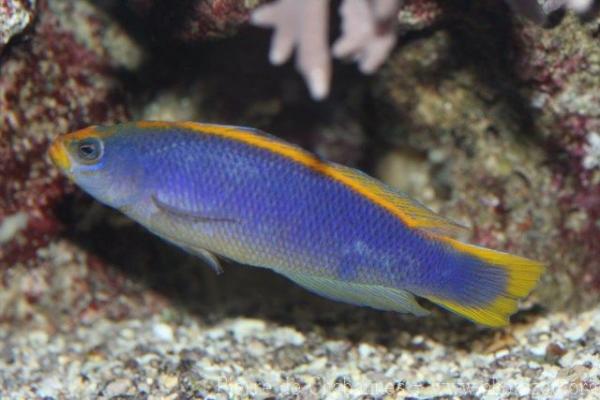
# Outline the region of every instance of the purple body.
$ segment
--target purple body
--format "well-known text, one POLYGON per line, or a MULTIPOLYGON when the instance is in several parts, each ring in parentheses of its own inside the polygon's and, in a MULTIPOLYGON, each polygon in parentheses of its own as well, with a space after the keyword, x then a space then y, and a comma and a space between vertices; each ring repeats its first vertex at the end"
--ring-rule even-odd
MULTIPOLYGON (((126 134, 128 129, 140 129, 126 124, 120 128, 124 134, 109 136, 105 142, 113 151, 111 157, 129 160, 127 170, 113 172, 123 174, 123 180, 137 189, 122 210, 162 237, 188 248, 197 246, 246 264, 269 268, 280 273, 305 274, 347 282, 375 285, 405 290, 421 296, 434 295, 473 305, 488 303, 505 289, 507 272, 497 267, 493 284, 483 288, 471 284, 479 273, 490 275, 490 266, 472 256, 461 253, 419 231, 407 227, 398 217, 342 184, 283 156, 239 141, 175 128, 166 133, 164 129, 148 129, 142 134, 126 134), (153 201, 166 205, 172 210, 168 217, 157 215, 153 201), (132 179, 132 170, 138 171, 132 179)), ((107 162, 106 167, 122 164, 107 162)))

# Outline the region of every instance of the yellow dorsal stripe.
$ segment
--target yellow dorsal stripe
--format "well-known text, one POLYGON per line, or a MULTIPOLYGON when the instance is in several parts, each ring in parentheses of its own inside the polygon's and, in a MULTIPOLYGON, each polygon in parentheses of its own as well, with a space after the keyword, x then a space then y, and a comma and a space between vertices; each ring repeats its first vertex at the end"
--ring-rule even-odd
POLYGON ((294 161, 316 172, 343 184, 375 204, 385 209, 402 220, 409 228, 431 227, 431 223, 421 223, 407 214, 385 196, 381 195, 382 189, 376 184, 355 179, 342 171, 340 166, 324 162, 310 153, 300 148, 268 137, 255 134, 249 131, 245 131, 235 127, 206 124, 191 122, 138 122, 136 126, 143 129, 171 129, 175 127, 186 129, 199 133, 212 135, 241 142, 262 149, 266 150, 294 161))

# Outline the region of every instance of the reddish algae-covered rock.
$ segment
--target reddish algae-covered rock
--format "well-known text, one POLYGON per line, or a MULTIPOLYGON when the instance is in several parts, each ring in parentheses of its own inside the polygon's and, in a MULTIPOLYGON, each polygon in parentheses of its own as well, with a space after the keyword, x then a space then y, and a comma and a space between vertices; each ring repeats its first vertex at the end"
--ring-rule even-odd
POLYGON ((2 0, 0 3, 0 55, 4 47, 13 37, 24 31, 34 18, 35 11, 37 0, 2 0))
MULTIPOLYGON (((56 233, 59 227, 53 211, 55 205, 69 187, 50 164, 45 154, 48 141, 59 134, 91 124, 125 120, 128 116, 120 84, 114 77, 112 69, 118 67, 120 63, 102 42, 109 34, 111 41, 117 41, 114 28, 92 13, 93 9, 85 3, 40 2, 38 19, 27 39, 5 51, 0 60, 0 239, 0 264, 4 269, 18 262, 25 262, 35 257, 36 250, 48 242, 56 233), (73 21, 90 25, 79 31, 73 21)), ((129 55, 135 58, 137 52, 134 48, 129 55)))
POLYGON ((159 39, 177 39, 188 43, 229 36, 236 32, 240 25, 244 24, 248 21, 251 11, 265 0, 189 0, 173 2, 168 2, 153 0, 129 0, 129 5, 135 13, 146 19, 146 23, 152 30, 161 32, 159 39))
POLYGON ((536 119, 536 126, 543 136, 553 180, 553 193, 557 200, 561 216, 558 226, 565 254, 561 254, 563 258, 563 267, 568 268, 580 286, 600 290, 600 184, 600 155, 599 149, 600 117, 600 47, 598 39, 599 18, 583 23, 569 15, 554 29, 546 30, 527 24, 520 27, 519 36, 523 49, 517 71, 519 78, 528 83, 531 90, 532 105, 539 113, 536 119))

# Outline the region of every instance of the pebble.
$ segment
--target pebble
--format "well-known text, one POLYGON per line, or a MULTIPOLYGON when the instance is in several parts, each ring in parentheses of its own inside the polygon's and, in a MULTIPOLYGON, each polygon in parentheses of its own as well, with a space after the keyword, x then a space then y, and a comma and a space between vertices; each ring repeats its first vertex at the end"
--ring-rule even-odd
POLYGON ((566 332, 565 331, 564 337, 569 340, 572 341, 578 341, 582 339, 585 335, 587 331, 588 330, 586 326, 578 326, 576 327, 566 332))
POLYGON ((568 368, 574 365, 574 364, 577 360, 578 357, 577 352, 573 351, 568 351, 560 358, 559 363, 563 368, 568 368))
POLYGON ((546 355, 547 347, 547 345, 543 344, 535 346, 529 348, 529 352, 533 355, 537 357, 542 358, 546 355))
POLYGON ((266 326, 265 322, 261 320, 253 319, 242 318, 234 321, 230 324, 229 329, 232 333, 235 339, 239 342, 243 341, 247 337, 249 336, 265 330, 266 326))
POLYGON ((368 344, 363 344, 365 343, 358 345, 358 352, 361 358, 365 358, 370 356, 375 353, 375 348, 368 344))
POLYGON ((161 377, 160 382, 161 386, 164 387, 167 391, 171 391, 177 384, 178 380, 177 376, 169 375, 165 375, 161 377))
POLYGON ((55 397, 60 391, 64 384, 60 380, 55 377, 47 377, 40 382, 37 391, 38 396, 43 397, 55 397))
POLYGON ((0 244, 6 243, 12 240, 17 234, 20 231, 27 226, 28 220, 27 214, 21 212, 5 217, 0 224, 0 244))
POLYGON ((304 344, 305 338, 303 334, 294 329, 289 328, 285 327, 287 328, 282 328, 278 329, 273 333, 274 339, 278 341, 281 345, 290 344, 288 345, 300 346, 304 344))
POLYGON ((131 381, 125 378, 121 378, 112 381, 108 383, 103 391, 105 397, 109 398, 120 395, 127 395, 131 386, 131 381))
POLYGON ((163 323, 158 323, 153 326, 152 330, 156 338, 162 341, 172 342, 174 339, 174 333, 172 327, 163 323))
POLYGON ((559 361, 566 353, 565 348, 561 344, 554 342, 550 342, 552 343, 547 344, 545 353, 544 357, 547 362, 551 363, 555 363, 559 361))

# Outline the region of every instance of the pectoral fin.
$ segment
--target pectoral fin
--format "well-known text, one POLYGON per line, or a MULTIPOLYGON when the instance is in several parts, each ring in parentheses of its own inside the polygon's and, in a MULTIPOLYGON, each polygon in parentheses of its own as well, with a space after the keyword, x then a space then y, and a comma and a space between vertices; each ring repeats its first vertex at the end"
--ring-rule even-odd
POLYGON ((404 290, 391 288, 382 286, 346 282, 329 278, 317 277, 304 274, 296 274, 286 273, 285 276, 309 290, 328 298, 357 305, 368 306, 376 309, 406 313, 411 313, 418 316, 424 316, 430 313, 418 304, 412 294, 404 290))
POLYGON ((183 209, 166 203, 162 201, 155 196, 151 196, 152 200, 154 204, 161 212, 178 219, 182 219, 188 222, 219 222, 234 223, 236 220, 219 215, 212 215, 195 211, 183 209))
POLYGON ((218 274, 222 274, 223 270, 217 257, 209 251, 185 239, 189 236, 194 237, 190 233, 196 229, 195 224, 204 223, 204 224, 219 223, 237 223, 232 219, 214 215, 205 215, 197 212, 181 209, 159 200, 156 196, 152 196, 152 201, 158 210, 152 217, 151 226, 162 226, 164 231, 160 231, 155 228, 150 228, 154 233, 162 237, 162 238, 199 257, 218 274), (165 234, 164 229, 169 229, 165 234), (175 224, 172 223, 175 219, 175 224))

